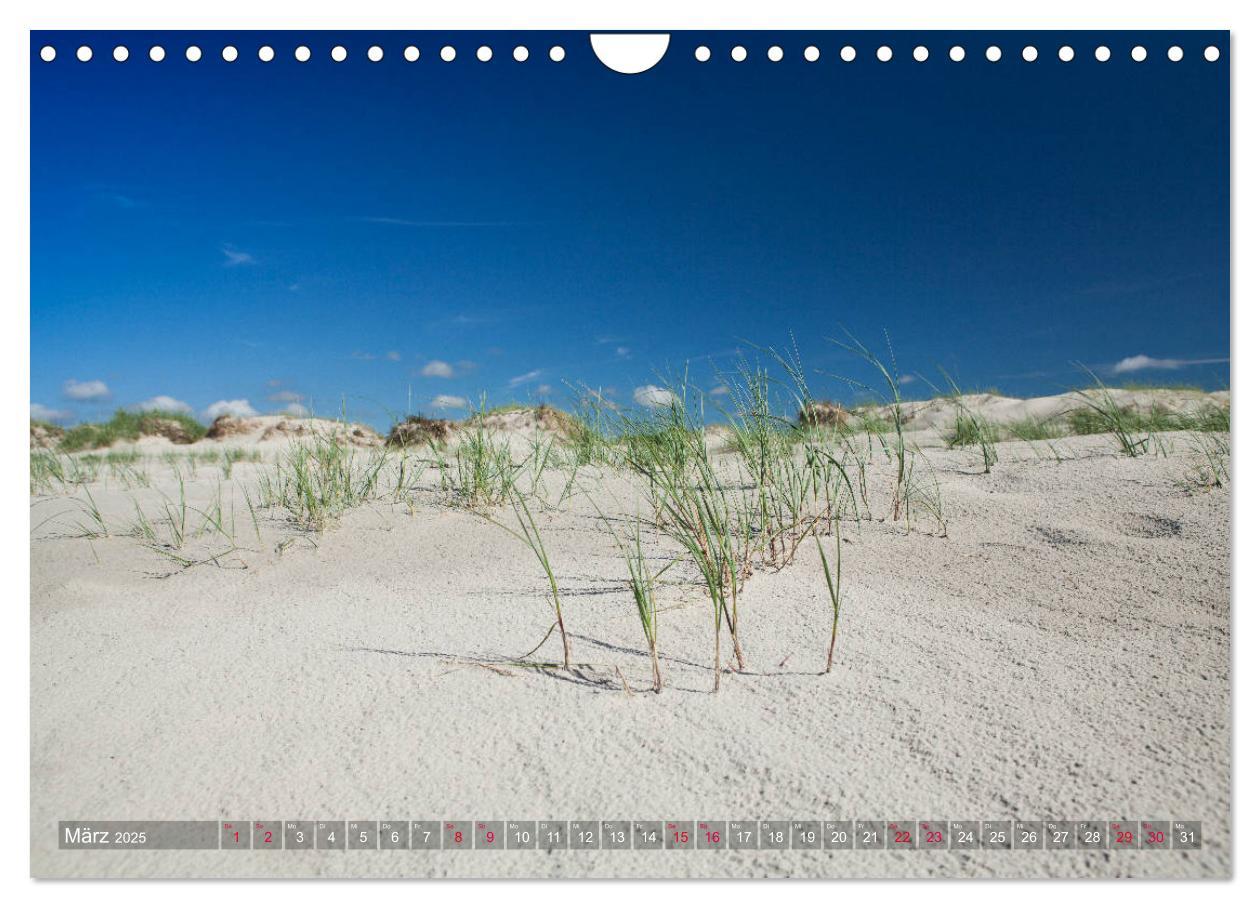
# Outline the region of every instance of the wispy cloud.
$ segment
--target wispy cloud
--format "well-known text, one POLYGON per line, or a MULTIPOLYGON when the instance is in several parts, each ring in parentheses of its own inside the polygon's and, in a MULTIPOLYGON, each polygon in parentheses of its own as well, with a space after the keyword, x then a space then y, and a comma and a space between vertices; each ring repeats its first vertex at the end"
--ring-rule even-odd
POLYGON ((98 380, 79 381, 75 379, 69 379, 63 383, 62 390, 65 397, 72 400, 80 401, 103 400, 110 397, 110 391, 105 382, 98 380))
POLYGON ((623 338, 615 335, 600 335, 595 337, 595 344, 599 346, 614 346, 614 355, 619 359, 626 359, 630 358, 632 352, 629 346, 626 345, 623 338))
POLYGON ((440 360, 433 360, 425 364, 420 373, 423 377, 451 378, 454 376, 454 368, 447 362, 440 360))
POLYGON ((256 258, 252 255, 229 244, 221 247, 221 251, 225 257, 224 267, 235 267, 256 264, 256 258))
POLYGON ((1179 358, 1157 358, 1142 354, 1126 357, 1112 366, 1112 373, 1117 374, 1122 374, 1140 371, 1153 370, 1177 370, 1191 366, 1229 363, 1229 358, 1201 358, 1197 359, 1179 358))
POLYGON ((68 410, 61 410, 48 407, 39 403, 32 402, 30 406, 30 419, 44 422, 57 423, 67 421, 74 416, 73 412, 68 410))
POLYGON ((467 398, 451 395, 441 394, 434 397, 429 404, 429 408, 433 410, 460 409, 466 409, 470 406, 467 398))
POLYGON ((300 403, 296 402, 292 402, 283 408, 282 412, 286 415, 296 417, 306 417, 311 415, 311 411, 307 407, 300 403))
POLYGON ((304 395, 292 390, 284 389, 268 395, 268 400, 275 403, 295 403, 300 402, 304 399, 304 395))
POLYGON ((158 410, 170 412, 191 413, 193 408, 188 403, 167 395, 158 395, 134 405, 131 409, 142 412, 147 411, 158 410))
POLYGON ((519 222, 507 221, 486 221, 434 220, 414 219, 384 216, 364 216, 350 219, 358 222, 412 228, 496 228, 518 226, 519 222))
POLYGON ((257 411, 252 407, 247 399, 236 399, 234 400, 222 400, 214 402, 203 411, 204 418, 211 421, 225 415, 236 417, 250 417, 258 415, 257 411))
POLYGON ((520 375, 510 378, 508 382, 508 387, 513 388, 535 381, 543 376, 545 370, 539 369, 535 369, 520 375))
POLYGON ((395 362, 401 361, 402 357, 401 353, 395 350, 391 350, 379 355, 377 354, 360 350, 356 350, 351 354, 351 358, 362 361, 373 361, 380 359, 395 362))
POLYGON ((118 208, 123 209, 134 209, 146 207, 146 203, 128 195, 118 192, 108 191, 100 194, 101 199, 118 208))
POLYGON ((669 406, 677 400, 677 396, 668 389, 649 384, 644 386, 636 387, 633 393, 633 400, 641 406, 657 408, 669 406))
POLYGON ((906 386, 916 381, 916 376, 909 374, 898 376, 897 383, 902 386, 906 386))
POLYGON ((726 396, 730 394, 730 388, 725 384, 718 384, 709 391, 710 396, 726 396))
POLYGON ((455 312, 435 318, 429 323, 434 326, 473 327, 539 317, 546 313, 552 307, 540 305, 515 305, 510 307, 497 307, 483 308, 472 311, 455 312))

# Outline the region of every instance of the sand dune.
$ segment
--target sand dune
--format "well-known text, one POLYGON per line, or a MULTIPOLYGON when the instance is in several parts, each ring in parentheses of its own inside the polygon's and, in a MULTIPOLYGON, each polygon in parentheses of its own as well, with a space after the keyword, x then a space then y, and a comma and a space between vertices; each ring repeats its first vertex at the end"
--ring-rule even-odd
MULTIPOLYGON (((273 510, 250 520, 250 502, 285 444, 264 420, 238 435, 185 447, 256 449, 259 462, 179 465, 188 505, 203 516, 217 508, 226 531, 190 532, 177 563, 133 535, 137 507, 155 516, 181 493, 175 472, 157 456, 142 464, 148 484, 105 472, 87 486, 111 534, 86 539, 83 489, 39 490, 32 499, 32 872, 38 876, 803 876, 1218 877, 1230 874, 1229 489, 1190 491, 1184 482, 1198 455, 1187 433, 1162 435, 1162 456, 1121 457, 1107 436, 999 444, 1000 465, 985 476, 973 450, 925 449, 948 516, 947 536, 928 519, 908 531, 885 515, 892 465, 873 449, 869 466, 872 518, 843 527, 843 612, 836 670, 821 676, 830 609, 817 552, 805 545, 792 565, 749 578, 741 607, 747 670, 730 672, 712 695, 712 615, 694 572, 672 570, 661 588, 660 647, 665 691, 649 693, 650 667, 619 554, 600 521, 641 514, 636 481, 607 467, 583 467, 568 498, 569 470, 544 469, 537 517, 558 577, 578 667, 573 673, 515 664, 551 624, 547 581, 529 550, 490 521, 445 502, 436 470, 419 469, 402 499, 382 494, 316 535, 273 510), (1200 819, 1209 846, 1198 852, 672 852, 382 853, 61 852, 54 845, 58 818, 641 819, 645 818, 1200 819)), ((1059 401, 976 401, 991 414, 1050 414, 1059 401)), ((643 538, 652 564, 666 565, 678 547, 652 531, 643 538)), ((929 402, 913 418, 934 429, 945 411, 929 402)), ((538 657, 560 657, 554 636, 538 657)))
MULTIPOLYGON (((1195 390, 1143 389, 1103 389, 1024 399, 986 393, 962 395, 958 400, 970 411, 997 425, 1007 425, 1030 419, 1040 422, 1060 420, 1084 406, 1083 395, 1097 401, 1105 392, 1120 407, 1143 413, 1159 410, 1179 415, 1192 415, 1205 406, 1229 406, 1229 391, 1206 392, 1195 390)), ((902 406, 906 426, 911 430, 944 430, 953 425, 958 406, 956 401, 947 397, 940 397, 925 401, 906 401, 902 406)), ((891 418, 891 406, 871 407, 871 412, 883 418, 891 418)))

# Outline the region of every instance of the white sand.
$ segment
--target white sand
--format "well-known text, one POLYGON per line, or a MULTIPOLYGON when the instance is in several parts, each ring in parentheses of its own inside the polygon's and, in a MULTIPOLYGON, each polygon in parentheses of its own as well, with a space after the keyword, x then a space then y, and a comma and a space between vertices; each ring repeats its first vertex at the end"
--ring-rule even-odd
MULTIPOLYGON (((711 695, 712 613, 684 570, 670 572, 660 633, 665 693, 648 693, 650 668, 617 553, 582 495, 539 517, 562 590, 579 670, 572 675, 498 665, 535 645, 551 622, 545 579, 529 551, 492 524, 419 492, 412 507, 384 500, 352 512, 318 538, 301 535, 271 514, 256 538, 241 496, 268 464, 238 464, 220 494, 235 506, 237 544, 248 550, 184 571, 124 535, 96 540, 67 536, 81 516, 64 496, 32 496, 32 872, 38 876, 803 876, 1218 877, 1230 874, 1230 530, 1228 489, 1190 494, 1178 486, 1193 457, 1186 435, 1172 434, 1170 456, 1120 457, 1104 436, 1056 441, 1060 463, 1042 446, 1003 442, 994 474, 981 475, 976 452, 929 450, 949 515, 948 538, 874 521, 846 529, 843 614, 836 670, 821 677, 830 612, 816 550, 804 545, 795 565, 750 579, 740 609, 748 672, 728 675, 711 695), (1206 846, 1201 852, 378 852, 69 852, 54 847, 58 819, 1202 819, 1206 846)), ((173 474, 155 457, 148 467, 154 489, 104 479, 89 488, 119 532, 134 522, 133 499, 152 513, 160 491, 176 496, 173 474)), ((583 473, 602 510, 621 514, 634 496, 626 478, 583 473)), ((222 471, 203 465, 187 493, 200 508, 218 488, 222 471)), ((873 467, 872 505, 881 510, 889 489, 887 466, 873 467)), ((202 538, 188 550, 212 555, 227 547, 202 538)), ((651 536, 651 552, 662 560, 673 548, 651 536)), ((564 477, 548 475, 553 501, 564 477)), ((540 655, 559 658, 555 636, 540 655)))
MULTIPOLYGON (((1060 422, 1070 411, 1082 409, 1086 397, 1101 402, 1104 393, 1119 408, 1148 412, 1155 408, 1178 415, 1193 415, 1205 407, 1228 407, 1230 402, 1229 391, 1204 392, 1199 390, 1141 389, 1108 388, 1104 391, 1096 390, 1024 399, 988 393, 962 395, 959 400, 970 412, 993 423, 1001 425, 1030 419, 1039 422, 1060 422)), ((903 402, 902 407, 904 424, 910 431, 933 430, 940 432, 953 427, 958 410, 957 403, 950 397, 937 397, 929 400, 903 402)), ((873 415, 891 420, 891 406, 869 407, 873 415)))

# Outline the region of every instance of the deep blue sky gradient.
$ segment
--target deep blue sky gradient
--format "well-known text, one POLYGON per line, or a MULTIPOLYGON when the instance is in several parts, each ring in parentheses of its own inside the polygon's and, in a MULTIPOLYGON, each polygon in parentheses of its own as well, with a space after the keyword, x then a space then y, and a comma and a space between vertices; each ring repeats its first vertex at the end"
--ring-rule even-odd
MULTIPOLYGON (((963 384, 1030 396, 1080 384, 1077 360, 1104 372, 1125 356, 1221 361, 1229 356, 1229 58, 1227 33, 675 33, 667 57, 649 73, 626 77, 603 68, 582 33, 50 33, 31 37, 31 400, 88 419, 161 393, 201 409, 219 399, 248 399, 260 412, 282 406, 283 392, 382 426, 408 406, 425 411, 437 395, 565 402, 569 383, 611 388, 622 399, 686 362, 702 385, 750 344, 785 346, 793 335, 809 368, 870 377, 827 339, 845 326, 874 346, 889 332, 901 372, 936 379, 943 365, 963 384), (109 400, 67 401, 65 380, 104 380, 109 400), (453 378, 419 375, 431 359, 451 364, 453 378), (242 50, 233 65, 218 57, 225 42, 242 50), (1128 59, 1135 42, 1151 51, 1144 64, 1128 59), (714 48, 708 64, 693 60, 697 43, 714 48), (1078 49, 1072 64, 1057 61, 1061 43, 1078 49), (79 43, 95 48, 89 64, 73 59, 79 43), (345 64, 328 59, 334 43, 350 49, 345 64), (206 52, 196 65, 182 55, 190 42, 206 52), (132 49, 127 64, 110 59, 114 44, 132 49), (310 63, 293 61, 298 43, 313 47, 310 63), (1114 49, 1106 65, 1092 59, 1098 43, 1114 49), (1000 64, 983 59, 987 44, 1004 48, 1000 64), (919 42, 933 51, 926 64, 910 59, 919 42), (750 48, 746 63, 730 61, 732 44, 750 48), (1035 64, 1019 59, 1025 43, 1041 49, 1035 64), (460 52, 450 65, 437 58, 445 42, 460 52), (1171 43, 1187 48, 1180 64, 1164 56, 1171 43), (823 50, 817 64, 800 57, 807 43, 823 50), (771 43, 786 48, 781 64, 765 59, 771 43), (364 58, 370 44, 386 48, 381 64, 364 58), (257 61, 260 44, 277 48, 273 63, 257 61), (964 63, 948 61, 951 44, 968 48, 964 63), (884 42, 896 53, 887 65, 873 59, 884 42), (149 62, 149 45, 166 46, 165 62, 149 62), (553 43, 568 49, 562 64, 546 58, 553 43), (59 51, 51 65, 37 59, 44 43, 59 51), (479 44, 495 48, 490 64, 475 60, 479 44), (1208 43, 1224 52, 1214 65, 1201 56, 1208 43), (841 63, 841 45, 857 47, 858 61, 841 63), (532 51, 524 65, 510 56, 520 42, 532 51), (419 63, 402 60, 405 45, 421 47, 419 63)), ((1115 379, 1228 385, 1228 362, 1128 373, 1115 379)), ((845 399, 856 393, 842 381, 816 374, 815 393, 845 399)))

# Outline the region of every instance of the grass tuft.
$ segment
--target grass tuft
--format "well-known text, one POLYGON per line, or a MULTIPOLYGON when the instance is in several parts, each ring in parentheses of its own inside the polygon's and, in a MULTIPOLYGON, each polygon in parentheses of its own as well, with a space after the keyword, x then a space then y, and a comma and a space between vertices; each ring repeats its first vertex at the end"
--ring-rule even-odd
POLYGON ((512 489, 510 500, 519 531, 489 517, 485 518, 527 545, 533 553, 547 576, 555 617, 554 625, 560 632, 563 649, 563 666, 566 671, 571 669, 571 648, 565 625, 559 589, 543 539, 536 522, 523 496, 512 489))
POLYGON ((361 452, 330 435, 294 442, 271 473, 263 473, 260 478, 260 501, 262 507, 277 507, 287 511, 295 525, 306 531, 319 532, 326 528, 346 511, 376 496, 379 478, 386 461, 383 451, 361 452))
POLYGON ((118 409, 109 421, 102 423, 83 423, 66 430, 59 443, 59 451, 70 452, 109 447, 118 441, 134 441, 145 435, 155 435, 165 437, 179 444, 191 443, 205 436, 207 428, 185 413, 157 410, 138 412, 118 409))

